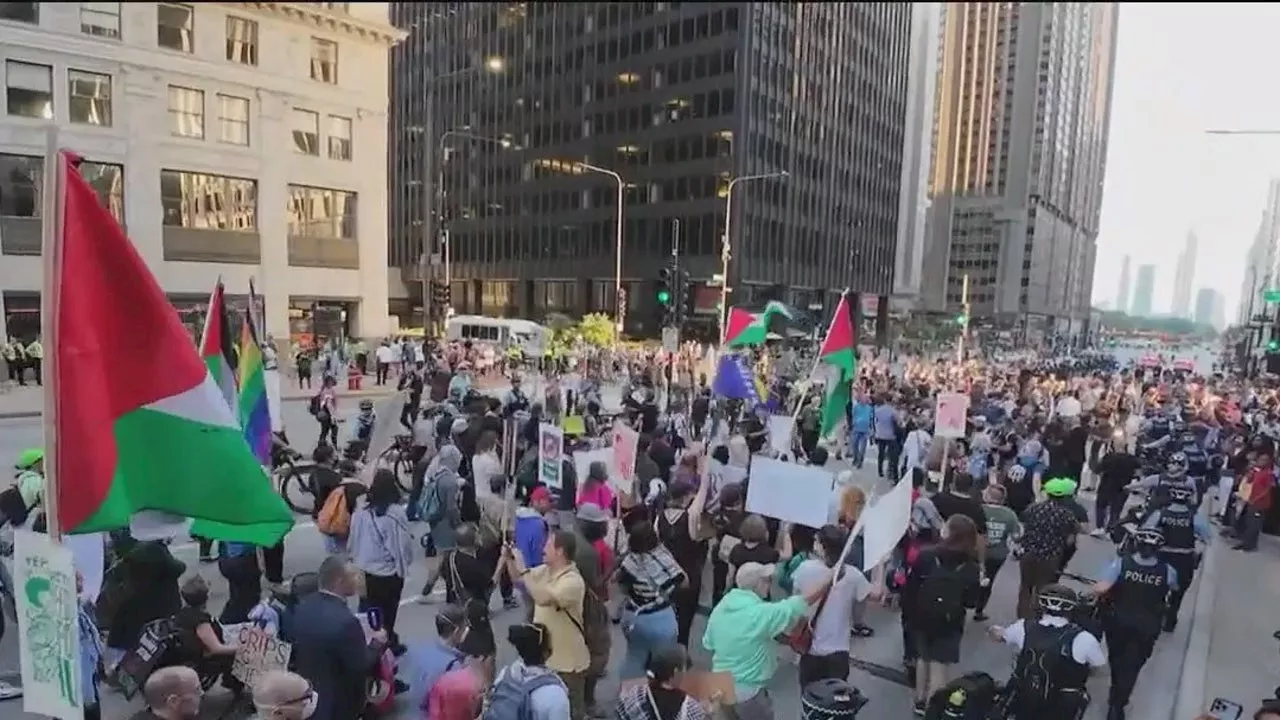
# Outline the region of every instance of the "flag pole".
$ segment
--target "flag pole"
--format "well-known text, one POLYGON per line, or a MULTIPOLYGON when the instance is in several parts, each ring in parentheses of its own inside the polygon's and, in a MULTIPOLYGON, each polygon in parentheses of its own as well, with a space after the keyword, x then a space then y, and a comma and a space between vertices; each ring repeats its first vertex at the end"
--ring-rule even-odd
MULTIPOLYGON (((806 399, 812 388, 813 384, 812 379, 821 361, 821 355, 816 355, 810 371, 806 377, 806 383, 796 403, 795 409, 792 415, 793 423, 797 421, 806 399)), ((841 302, 847 302, 850 290, 847 288, 841 293, 841 302)), ((855 333, 855 343, 857 338, 855 333)))
POLYGON ((65 205, 65 167, 60 150, 58 126, 51 123, 46 130, 46 150, 44 158, 41 250, 43 277, 41 300, 41 329, 43 400, 42 426, 44 447, 44 473, 45 483, 44 500, 47 534, 56 544, 61 542, 63 529, 59 521, 59 487, 56 458, 57 454, 56 426, 59 409, 57 387, 59 352, 57 345, 57 303, 60 286, 60 262, 65 205))

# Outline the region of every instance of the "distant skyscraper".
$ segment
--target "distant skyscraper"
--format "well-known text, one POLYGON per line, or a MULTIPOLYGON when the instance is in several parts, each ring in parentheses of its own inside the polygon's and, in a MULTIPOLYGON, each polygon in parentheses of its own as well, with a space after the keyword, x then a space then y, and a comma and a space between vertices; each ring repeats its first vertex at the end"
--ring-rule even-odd
POLYGON ((1065 327, 1089 316, 1108 137, 1119 3, 1056 3, 949 2, 945 5, 939 71, 928 238, 921 293, 926 308, 954 310, 960 306, 963 282, 968 276, 973 315, 1017 323, 1032 314, 1065 327))
POLYGON ((1122 260, 1122 264, 1117 295, 1114 310, 1121 312, 1128 312, 1129 308, 1130 282, 1130 270, 1131 258, 1127 254, 1122 260))
POLYGON ((1146 317, 1151 315, 1155 280, 1155 266, 1151 264, 1146 264, 1138 266, 1134 290, 1134 296, 1131 314, 1138 317, 1146 317))
POLYGON ((1196 257, 1197 253, 1197 239, 1194 233, 1189 233, 1183 250, 1179 256, 1177 261, 1173 291, 1171 312, 1174 317, 1191 319, 1191 298, 1194 281, 1196 257))
POLYGON ((1211 288, 1201 288, 1196 295, 1194 314, 1195 323, 1210 325, 1221 330, 1225 313, 1225 299, 1221 293, 1211 288))

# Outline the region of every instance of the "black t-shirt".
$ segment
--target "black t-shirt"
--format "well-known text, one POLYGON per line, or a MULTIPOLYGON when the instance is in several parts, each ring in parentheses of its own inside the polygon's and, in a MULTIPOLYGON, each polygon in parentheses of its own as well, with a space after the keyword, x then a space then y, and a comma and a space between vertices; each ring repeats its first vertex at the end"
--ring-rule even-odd
POLYGON ((776 564, 780 559, 780 554, 777 549, 766 544, 760 544, 749 548, 744 544, 738 544, 729 553, 729 563, 737 569, 749 562, 753 562, 768 565, 776 564))
POLYGON ((986 535, 987 531, 986 517, 982 505, 969 496, 961 496, 951 492, 936 493, 931 499, 939 513, 944 520, 948 519, 954 515, 963 515, 969 517, 974 523, 979 534, 986 535))
POLYGON ((205 609, 183 606, 174 617, 182 652, 185 658, 199 658, 205 654, 205 648, 197 633, 198 628, 204 624, 209 624, 220 642, 224 640, 220 624, 214 622, 212 617, 205 609))
POLYGON ((1099 462, 1098 468, 1099 482, 1099 492, 1113 494, 1119 492, 1134 479, 1142 465, 1135 455, 1124 452, 1116 452, 1104 456, 1099 462))

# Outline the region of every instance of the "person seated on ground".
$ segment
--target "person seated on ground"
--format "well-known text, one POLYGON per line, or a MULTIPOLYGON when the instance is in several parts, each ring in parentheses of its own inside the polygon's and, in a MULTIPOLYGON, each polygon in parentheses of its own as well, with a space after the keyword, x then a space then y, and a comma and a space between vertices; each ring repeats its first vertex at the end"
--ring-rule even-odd
POLYGON ((243 685, 231 674, 236 648, 225 644, 222 626, 214 620, 206 608, 209 594, 208 585, 202 576, 196 575, 187 579, 182 585, 180 591, 184 606, 176 613, 175 622, 183 664, 191 663, 201 675, 221 674, 225 686, 234 691, 243 691, 243 685))
POLYGON ((144 684, 142 693, 147 707, 131 716, 129 720, 194 720, 200 714, 203 691, 198 675, 191 668, 183 666, 172 666, 157 669, 148 678, 144 684))
POLYGON ((265 673, 259 677, 253 688, 253 700, 257 713, 256 720, 305 720, 314 714, 318 701, 318 695, 305 678, 292 672, 273 670, 265 673))

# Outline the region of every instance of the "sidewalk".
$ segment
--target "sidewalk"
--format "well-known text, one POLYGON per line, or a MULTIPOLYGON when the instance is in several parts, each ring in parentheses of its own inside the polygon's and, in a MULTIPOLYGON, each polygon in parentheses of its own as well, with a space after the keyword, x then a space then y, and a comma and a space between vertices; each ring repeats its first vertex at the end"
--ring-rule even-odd
MULTIPOLYGON (((1174 720, 1196 717, 1205 712, 1214 698, 1219 697, 1242 704, 1248 718, 1263 700, 1272 697, 1280 678, 1280 643, 1272 635, 1280 626, 1275 604, 1280 596, 1280 538, 1264 536, 1257 552, 1245 553, 1231 549, 1234 544, 1219 538, 1211 545, 1197 581, 1203 588, 1196 598, 1190 640, 1178 688, 1174 720)), ((1189 618, 1184 607, 1184 621, 1189 618)))

